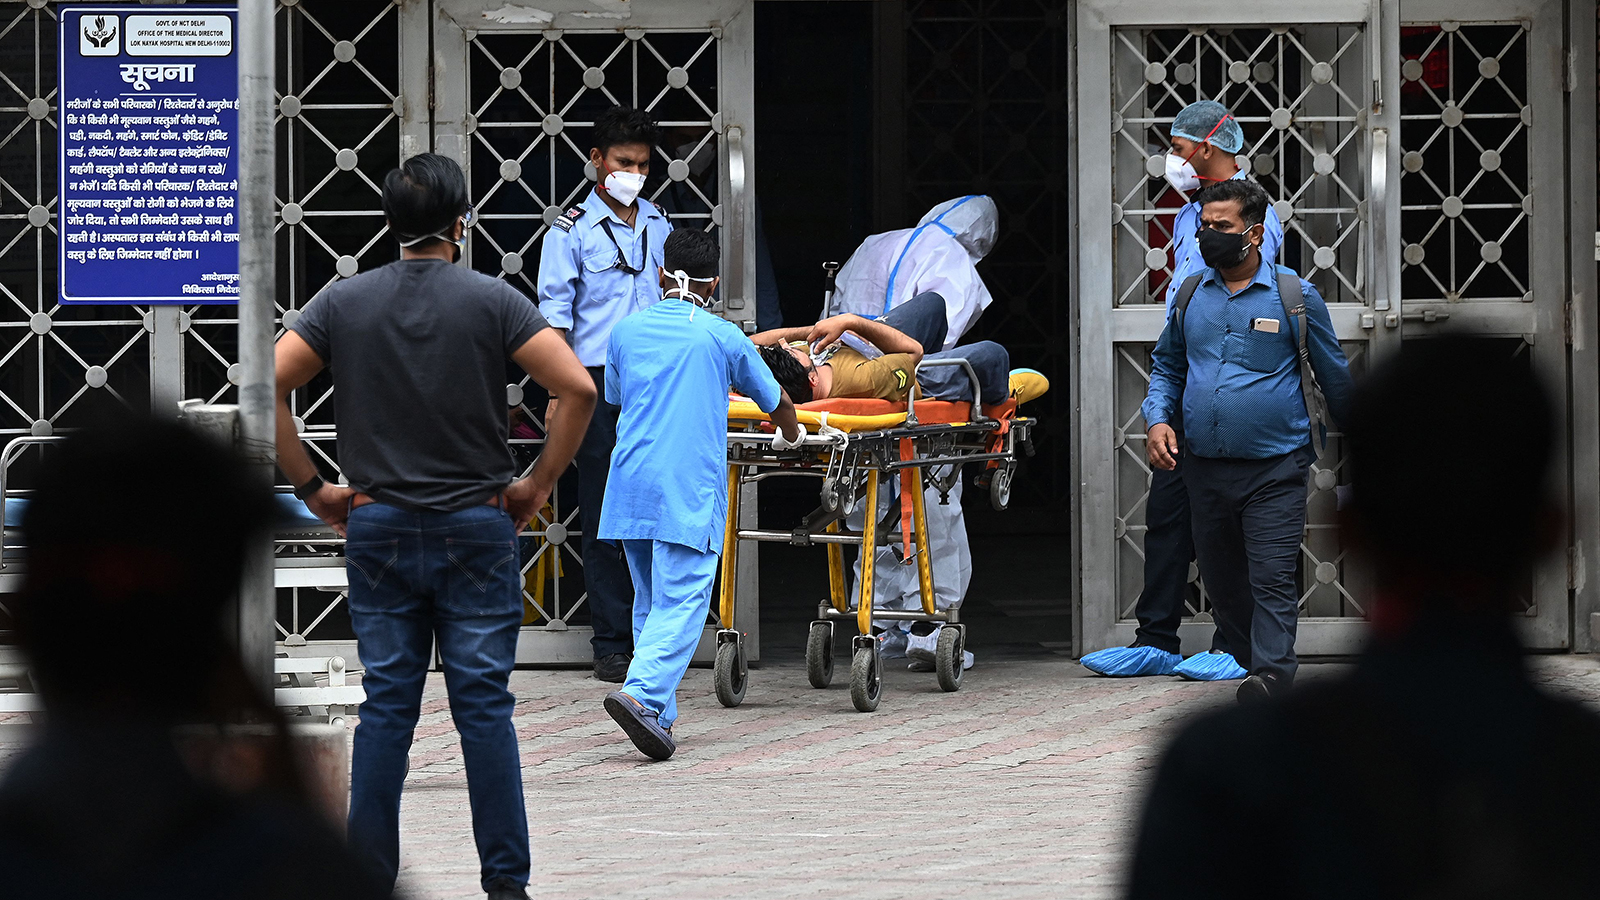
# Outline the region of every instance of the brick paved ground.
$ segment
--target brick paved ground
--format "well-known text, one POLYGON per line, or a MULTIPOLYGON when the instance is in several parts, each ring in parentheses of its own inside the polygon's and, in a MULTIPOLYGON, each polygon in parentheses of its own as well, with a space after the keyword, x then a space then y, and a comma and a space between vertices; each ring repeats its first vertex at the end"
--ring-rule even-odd
MULTIPOLYGON (((1111 680, 1092 677, 1066 657, 1036 653, 987 654, 959 694, 942 694, 929 676, 891 669, 878 713, 854 713, 844 686, 812 691, 798 661, 771 662, 754 672, 745 705, 726 711, 713 699, 710 670, 691 670, 683 690, 679 755, 667 763, 649 763, 633 751, 600 707, 605 687, 578 671, 518 671, 513 675, 535 864, 534 898, 849 898, 862 900, 947 895, 963 900, 1114 897, 1132 818, 1165 736, 1186 716, 1231 701, 1233 684, 1193 684, 1170 679, 1111 680)), ((416 900, 480 897, 460 753, 438 676, 429 682, 403 806, 402 887, 416 900)), ((1600 657, 1554 656, 1534 661, 1538 679, 1600 708, 1600 657)), ((1302 678, 1329 677, 1340 665, 1303 666, 1302 678)), ((17 749, 0 745, 0 764, 17 749)))
MULTIPOLYGON (((729 711, 715 703, 709 670, 692 670, 684 686, 678 756, 666 763, 649 763, 633 751, 599 706, 605 687, 575 671, 518 671, 514 676, 535 866, 532 895, 539 898, 896 898, 943 894, 968 900, 1113 897, 1141 787, 1170 729, 1188 715, 1231 700, 1233 687, 1153 679, 1096 679, 1065 658, 1036 655, 985 663, 958 694, 942 694, 930 676, 891 671, 883 704, 875 715, 853 712, 845 687, 812 691, 798 662, 770 663, 754 673, 745 705, 729 711)), ((439 681, 432 679, 403 804, 403 884, 413 898, 479 898, 461 758, 439 681)), ((1600 706, 1600 661, 1571 656, 1540 659, 1539 678, 1600 706)), ((1337 665, 1305 667, 1305 677, 1327 677, 1337 665)))

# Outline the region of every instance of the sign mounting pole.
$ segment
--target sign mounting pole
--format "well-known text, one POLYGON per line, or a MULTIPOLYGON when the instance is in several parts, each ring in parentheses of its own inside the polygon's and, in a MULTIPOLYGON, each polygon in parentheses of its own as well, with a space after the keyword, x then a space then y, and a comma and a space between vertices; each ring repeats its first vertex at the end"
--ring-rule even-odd
MULTIPOLYGON (((275 438, 274 311, 276 302, 274 216, 275 155, 274 32, 274 0, 240 0, 238 37, 240 182, 239 189, 240 220, 238 333, 241 448, 264 484, 270 486, 274 480, 275 438)), ((239 648, 247 670, 259 688, 271 695, 273 676, 274 626, 276 599, 273 577, 273 546, 269 536, 262 536, 248 551, 240 590, 238 632, 239 648)))

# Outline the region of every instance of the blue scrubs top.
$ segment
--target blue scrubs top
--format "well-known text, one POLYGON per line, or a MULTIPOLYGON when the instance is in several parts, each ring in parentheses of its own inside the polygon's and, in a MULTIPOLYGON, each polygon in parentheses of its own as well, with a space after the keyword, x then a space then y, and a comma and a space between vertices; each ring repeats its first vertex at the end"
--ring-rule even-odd
POLYGON ((565 330, 579 360, 586 367, 604 366, 607 361, 607 343, 616 324, 629 315, 655 303, 661 297, 658 268, 662 265, 664 241, 673 228, 664 214, 651 202, 640 197, 633 227, 627 226, 611 210, 593 189, 584 202, 560 216, 543 237, 537 284, 539 310, 550 326, 565 330), (631 274, 619 266, 619 261, 638 272, 631 274))
POLYGON ((611 332, 604 399, 621 407, 598 534, 600 540, 645 539, 672 542, 704 552, 720 552, 727 513, 727 397, 730 386, 768 412, 777 408, 783 393, 752 342, 736 325, 681 299, 671 298, 625 318, 611 332))

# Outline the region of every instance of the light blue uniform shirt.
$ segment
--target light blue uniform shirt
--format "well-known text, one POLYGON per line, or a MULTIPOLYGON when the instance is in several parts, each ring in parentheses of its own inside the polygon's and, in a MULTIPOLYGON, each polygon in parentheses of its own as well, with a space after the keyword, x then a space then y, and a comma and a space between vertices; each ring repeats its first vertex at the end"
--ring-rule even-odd
MULTIPOLYGON (((1180 285, 1190 275, 1207 269, 1198 247, 1197 234, 1200 224, 1200 205, 1191 200, 1178 211, 1174 223, 1174 272, 1166 290, 1165 299, 1166 308, 1170 313, 1180 285)), ((1269 264, 1277 261, 1284 234, 1283 226, 1273 206, 1269 203, 1264 221, 1264 231, 1261 249, 1262 259, 1269 264)), ((1241 170, 1229 180, 1243 179, 1247 177, 1241 170)))
MULTIPOLYGON (((1148 393, 1141 410, 1148 426, 1172 422, 1181 405, 1187 451, 1206 458, 1265 459, 1291 453, 1311 443, 1310 422, 1302 392, 1296 323, 1288 318, 1279 295, 1276 266, 1263 262, 1250 284, 1231 294, 1215 269, 1208 269, 1185 310, 1180 330, 1171 314, 1155 350, 1148 393), (1255 326, 1256 320, 1271 320, 1277 331, 1255 326)), ((1310 282, 1299 279, 1305 305, 1309 359, 1334 422, 1347 422, 1352 388, 1346 357, 1337 339, 1326 304, 1310 282)))
POLYGON ((664 241, 673 228, 667 218, 653 203, 639 197, 634 228, 624 224, 592 189, 585 202, 569 211, 544 235, 537 284, 540 311, 551 327, 565 330, 580 362, 586 367, 605 366, 611 330, 624 318, 655 303, 661 297, 658 268, 662 265, 664 241), (617 266, 620 257, 639 274, 629 274, 617 266), (570 214, 580 208, 584 213, 574 219, 570 214), (609 236, 602 222, 610 224, 609 236))
POLYGON ((727 397, 730 386, 769 413, 779 405, 782 391, 751 341, 736 325, 686 301, 672 297, 622 320, 611 333, 604 399, 621 407, 598 534, 601 540, 648 539, 681 544, 703 552, 720 551, 727 514, 727 397))

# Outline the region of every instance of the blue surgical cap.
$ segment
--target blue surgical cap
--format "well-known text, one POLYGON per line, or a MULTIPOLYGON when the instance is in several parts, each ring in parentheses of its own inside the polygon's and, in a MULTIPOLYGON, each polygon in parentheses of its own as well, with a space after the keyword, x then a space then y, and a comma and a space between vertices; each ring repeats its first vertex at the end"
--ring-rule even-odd
POLYGON ((1180 111, 1174 120, 1170 129, 1170 136, 1187 138, 1197 143, 1208 142, 1224 152, 1237 154, 1243 148, 1244 138, 1241 127, 1222 103, 1209 100, 1202 100, 1191 104, 1180 111))

